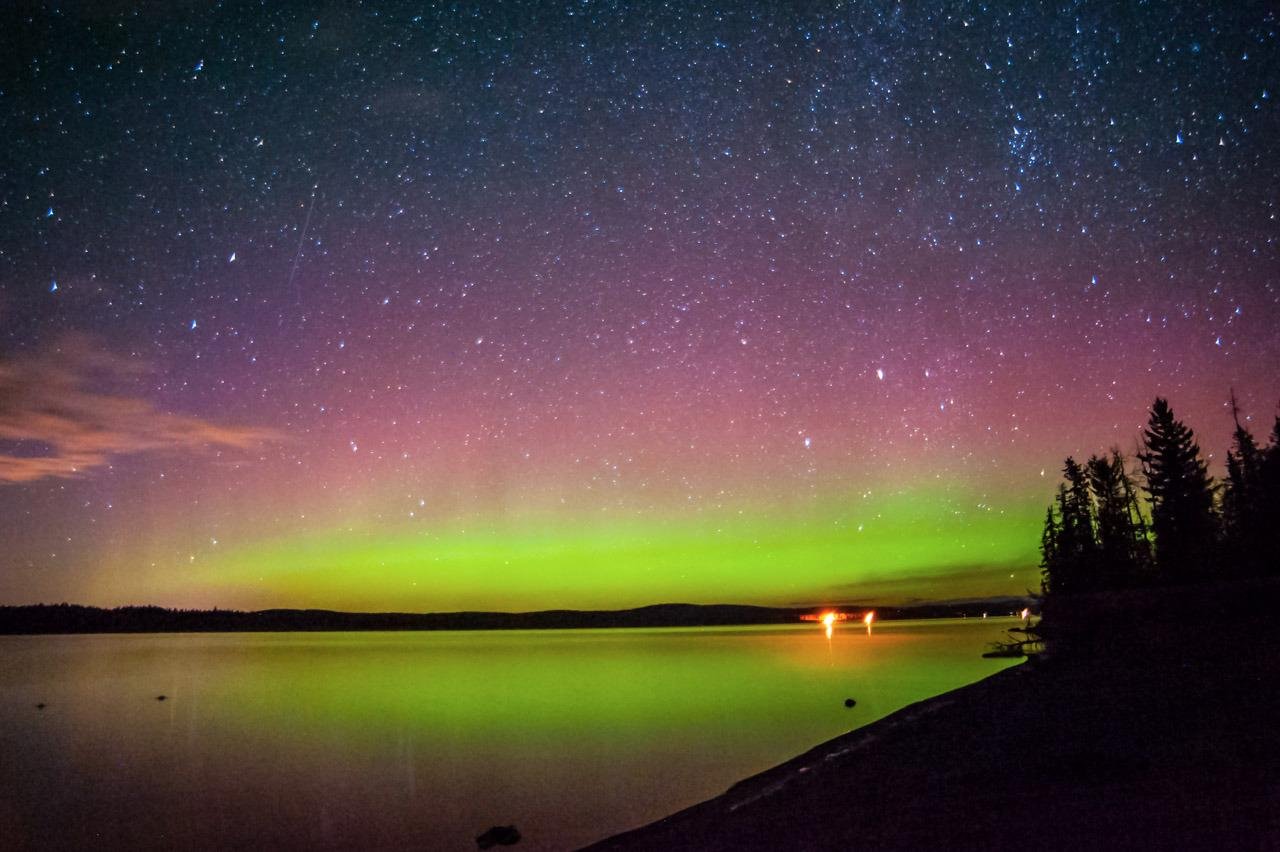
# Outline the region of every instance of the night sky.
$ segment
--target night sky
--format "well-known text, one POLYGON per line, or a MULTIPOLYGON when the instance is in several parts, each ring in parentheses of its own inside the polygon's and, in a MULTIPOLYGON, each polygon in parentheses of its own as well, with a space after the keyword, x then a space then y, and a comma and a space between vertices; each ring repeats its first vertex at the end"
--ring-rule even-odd
POLYGON ((1230 430, 1230 389, 1264 437, 1280 399, 1280 18, 1271 2, 1191 3, 673 3, 227 4, 100 2, 5 5, 0 28, 0 601, 408 610, 612 607, 671 601, 803 604, 1015 593, 1038 587, 1038 529, 1065 455, 1132 448, 1153 396, 1166 395, 1220 467, 1230 430))

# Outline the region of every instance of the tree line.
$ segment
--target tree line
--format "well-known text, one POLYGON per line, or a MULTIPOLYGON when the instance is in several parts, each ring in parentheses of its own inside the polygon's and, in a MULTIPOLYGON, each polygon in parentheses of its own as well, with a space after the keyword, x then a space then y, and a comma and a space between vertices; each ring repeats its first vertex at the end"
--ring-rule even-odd
POLYGON ((1241 422, 1240 411, 1232 394, 1233 440, 1226 461, 1226 479, 1218 482, 1210 475, 1192 429, 1176 418, 1166 398, 1155 398, 1134 464, 1116 449, 1105 455, 1094 455, 1082 464, 1068 456, 1056 497, 1047 509, 1041 542, 1042 591, 1049 596, 1280 573, 1280 415, 1264 447, 1241 422))
MULTIPOLYGON (((553 629, 627 627, 714 626, 798 623, 804 616, 817 617, 814 608, 783 608, 740 605, 661 604, 611 611, 557 610, 530 612, 362 613, 324 610, 271 609, 262 611, 171 609, 154 606, 128 606, 108 609, 67 603, 0 606, 0 634, 203 632, 299 631, 335 631, 553 629)), ((1004 598, 876 608, 877 620, 972 617, 984 616, 989 610, 1009 612, 1027 605, 1026 598, 1004 598)))

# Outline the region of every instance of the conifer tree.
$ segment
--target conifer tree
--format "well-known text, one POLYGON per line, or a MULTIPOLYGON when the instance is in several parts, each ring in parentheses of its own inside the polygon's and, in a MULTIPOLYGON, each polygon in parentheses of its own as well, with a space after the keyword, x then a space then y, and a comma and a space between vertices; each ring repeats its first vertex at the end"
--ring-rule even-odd
POLYGON ((1092 501, 1085 469, 1069 457, 1065 462, 1063 471, 1065 482, 1058 487, 1056 518, 1053 505, 1049 506, 1042 538, 1042 584, 1046 593, 1063 594, 1090 591, 1098 587, 1097 548, 1092 501))
POLYGON ((1065 460, 1063 473, 1066 480, 1065 500, 1062 512, 1062 524, 1067 544, 1066 555, 1071 563, 1070 572, 1073 578, 1074 591, 1091 591, 1098 587, 1097 547, 1093 507, 1086 470, 1071 457, 1065 460))
POLYGON ((1157 397, 1151 409, 1148 424, 1143 433, 1144 451, 1139 453, 1151 507, 1151 524, 1155 539, 1155 562, 1162 579, 1171 582, 1183 582, 1206 576, 1214 549, 1216 526, 1213 510, 1213 485, 1192 430, 1176 419, 1166 399, 1157 397))
POLYGON ((1262 566, 1265 539, 1263 469, 1267 451, 1259 447, 1251 432, 1241 424, 1238 405, 1232 392, 1231 407, 1234 425, 1233 442, 1226 459, 1227 475, 1222 496, 1222 521, 1228 561, 1238 570, 1244 573, 1256 573, 1262 566))
POLYGON ((1042 593, 1046 595, 1053 594, 1057 591, 1058 541, 1060 529, 1055 516, 1053 505, 1051 503, 1046 510, 1046 516, 1041 539, 1041 558, 1042 593))
POLYGON ((1100 586, 1108 588, 1118 588, 1132 585, 1137 579, 1144 564, 1142 551, 1145 547, 1145 536, 1140 531, 1141 517, 1135 519, 1133 511, 1132 486, 1125 468, 1124 458, 1116 449, 1110 456, 1093 456, 1085 463, 1096 513, 1097 558, 1100 586))
POLYGON ((1151 580, 1154 557, 1150 532, 1138 492, 1132 476, 1127 473, 1123 456, 1116 450, 1112 451, 1126 471, 1121 479, 1121 485, 1132 526, 1131 559, 1135 582, 1142 583, 1151 580))
POLYGON ((1071 520, 1072 510, 1066 485, 1060 483, 1057 493, 1057 510, 1059 521, 1055 550, 1054 564, 1052 568, 1053 578, 1052 587, 1059 593, 1073 592, 1078 591, 1079 582, 1074 570, 1076 562, 1074 555, 1078 548, 1076 543, 1077 527, 1071 520))
POLYGON ((1280 574, 1280 415, 1276 416, 1268 447, 1263 450, 1260 464, 1257 501, 1257 522, 1259 530, 1259 563, 1256 567, 1262 574, 1280 574))

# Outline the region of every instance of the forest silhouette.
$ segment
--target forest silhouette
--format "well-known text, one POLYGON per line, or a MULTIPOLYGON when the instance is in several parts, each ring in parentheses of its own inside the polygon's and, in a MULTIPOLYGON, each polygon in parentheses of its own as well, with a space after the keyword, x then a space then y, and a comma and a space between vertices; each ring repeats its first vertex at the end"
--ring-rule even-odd
POLYGON ((1093 455, 1083 464, 1068 456, 1056 497, 1047 509, 1041 541, 1042 590, 1047 597, 1276 575, 1280 554, 1280 415, 1276 418, 1268 444, 1263 447, 1241 421, 1241 413, 1232 394, 1233 440, 1226 461, 1226 478, 1219 483, 1210 475, 1193 430, 1177 418, 1167 400, 1158 396, 1151 407, 1134 466, 1117 448, 1104 455, 1093 455))

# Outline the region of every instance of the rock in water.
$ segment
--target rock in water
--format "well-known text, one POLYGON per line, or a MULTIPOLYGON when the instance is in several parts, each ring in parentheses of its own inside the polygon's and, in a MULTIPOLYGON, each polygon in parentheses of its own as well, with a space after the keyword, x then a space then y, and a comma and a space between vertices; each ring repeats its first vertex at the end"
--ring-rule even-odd
POLYGON ((508 846, 516 844, 522 837, 514 825, 507 826, 494 826, 475 838, 477 845, 480 849, 488 849, 496 845, 508 846))

